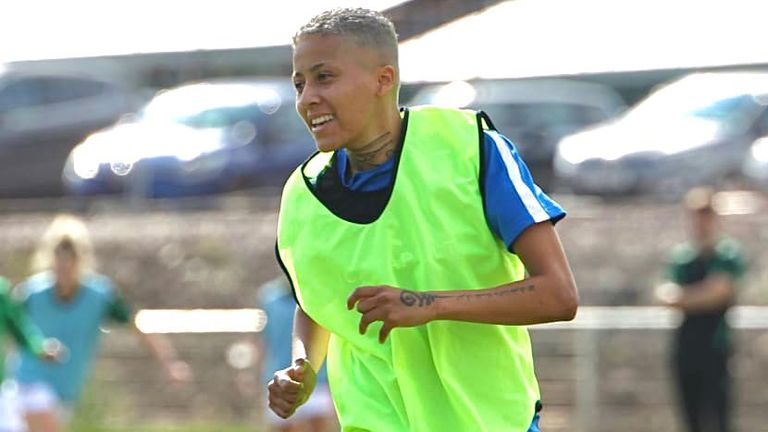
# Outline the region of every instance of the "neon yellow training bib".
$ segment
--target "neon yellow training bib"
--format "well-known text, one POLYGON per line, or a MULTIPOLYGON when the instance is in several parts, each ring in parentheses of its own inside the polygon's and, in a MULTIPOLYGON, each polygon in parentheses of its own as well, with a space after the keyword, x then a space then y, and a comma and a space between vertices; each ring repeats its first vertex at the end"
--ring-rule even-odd
POLYGON ((312 319, 332 333, 327 360, 329 382, 343 431, 491 432, 528 430, 540 392, 534 373, 529 335, 524 327, 481 324, 453 321, 434 321, 419 327, 394 329, 384 344, 378 342, 379 323, 372 324, 364 336, 357 331, 361 314, 346 309, 346 299, 358 286, 389 285, 414 291, 456 290, 489 288, 524 278, 524 266, 491 232, 485 220, 479 180, 481 125, 475 112, 431 107, 417 107, 405 112, 403 127, 407 127, 390 200, 377 220, 367 224, 348 222, 333 213, 314 196, 308 179, 314 178, 329 162, 332 154, 316 154, 289 178, 284 190, 278 227, 278 253, 290 277, 301 307, 312 319))

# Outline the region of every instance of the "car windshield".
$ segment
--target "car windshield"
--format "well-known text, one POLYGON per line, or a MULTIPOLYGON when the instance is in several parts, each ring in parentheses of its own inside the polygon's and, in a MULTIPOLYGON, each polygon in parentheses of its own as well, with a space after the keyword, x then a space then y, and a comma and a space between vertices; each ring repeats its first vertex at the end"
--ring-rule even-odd
POLYGON ((730 123, 736 123, 742 121, 747 118, 752 119, 755 113, 759 111, 761 106, 751 95, 741 95, 739 96, 716 101, 708 105, 699 108, 695 108, 690 111, 690 115, 701 118, 730 123))
POLYGON ((607 119, 607 115, 599 108, 585 105, 552 103, 531 103, 527 104, 496 104, 484 105, 480 108, 486 111, 497 126, 504 130, 513 131, 517 129, 534 129, 539 130, 552 129, 560 127, 569 128, 584 126, 607 119))
POLYGON ((164 92, 155 97, 145 108, 141 114, 142 120, 147 121, 173 122, 196 128, 221 128, 230 126, 244 120, 253 119, 259 116, 272 114, 279 110, 283 104, 283 100, 275 90, 270 88, 240 84, 219 85, 209 84, 196 84, 164 92))
POLYGON ((260 113, 258 105, 246 105, 248 106, 231 107, 227 106, 221 107, 217 107, 198 112, 188 113, 180 113, 172 119, 173 121, 194 128, 223 128, 231 126, 243 120, 252 120, 257 117, 260 113))
POLYGON ((232 128, 240 130, 247 135, 258 136, 260 142, 268 145, 292 142, 300 143, 308 140, 308 132, 293 108, 292 100, 285 99, 272 87, 264 85, 228 84, 196 84, 161 93, 150 102, 140 114, 141 121, 166 123, 170 122, 198 129, 214 128, 219 129, 232 128))
POLYGON ((749 126, 765 107, 761 104, 756 96, 747 93, 725 94, 721 92, 712 94, 704 90, 700 92, 671 92, 665 95, 663 91, 652 95, 627 113, 626 119, 631 121, 648 122, 676 122, 688 119, 695 119, 709 121, 717 124, 719 129, 726 134, 732 134, 743 130, 749 126))

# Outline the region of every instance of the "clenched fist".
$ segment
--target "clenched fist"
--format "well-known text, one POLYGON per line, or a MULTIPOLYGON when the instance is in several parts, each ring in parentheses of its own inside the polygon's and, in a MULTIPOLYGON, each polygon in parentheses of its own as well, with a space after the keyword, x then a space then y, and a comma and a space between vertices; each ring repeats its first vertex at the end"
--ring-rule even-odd
POLYGON ((313 391, 316 384, 316 372, 307 359, 296 359, 292 366, 276 372, 268 385, 269 401, 269 406, 280 418, 288 418, 295 412, 298 407, 305 403, 313 391))

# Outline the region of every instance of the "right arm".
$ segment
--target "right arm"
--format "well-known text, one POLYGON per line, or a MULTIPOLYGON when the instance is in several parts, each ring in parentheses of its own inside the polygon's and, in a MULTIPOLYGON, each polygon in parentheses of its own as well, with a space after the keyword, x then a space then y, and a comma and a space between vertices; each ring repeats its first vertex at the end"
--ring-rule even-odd
POLYGON ((40 330, 29 320, 24 310, 22 305, 16 302, 5 292, 0 295, 0 306, 9 330, 16 342, 21 346, 38 356, 44 357, 44 337, 40 330))
POLYGON ((292 341, 292 364, 284 369, 277 371, 268 386, 269 396, 269 406, 279 417, 286 418, 291 416, 297 408, 306 402, 314 389, 316 382, 316 373, 322 365, 326 356, 329 337, 329 332, 317 324, 297 306, 295 311, 292 341))
MULTIPOLYGON (((60 359, 63 354, 64 348, 59 341, 53 338, 46 338, 40 330, 27 315, 25 306, 26 300, 22 301, 14 298, 9 293, 8 285, 0 277, 0 307, 6 322, 7 327, 15 340, 19 345, 43 360, 48 361, 55 361, 60 359)), ((26 293, 24 285, 16 287, 17 291, 26 293)))
POLYGON ((319 370, 323 363, 326 357, 329 334, 326 330, 314 322, 301 308, 297 306, 294 317, 292 344, 292 358, 293 362, 299 359, 303 359, 309 362, 315 371, 319 370))

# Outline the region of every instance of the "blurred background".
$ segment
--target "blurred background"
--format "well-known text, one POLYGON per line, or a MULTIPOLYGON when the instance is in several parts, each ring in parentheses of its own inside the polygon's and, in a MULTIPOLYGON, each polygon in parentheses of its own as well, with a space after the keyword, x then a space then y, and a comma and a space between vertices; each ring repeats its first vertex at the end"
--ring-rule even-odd
POLYGON ((686 239, 686 222, 679 200, 690 187, 706 185, 718 188, 717 205, 726 232, 743 244, 749 262, 731 318, 738 345, 733 365, 736 424, 741 431, 768 431, 768 270, 766 200, 768 189, 768 53, 762 45, 766 4, 760 0, 613 0, 417 0, 248 2, 243 0, 150 2, 8 0, 0 6, 0 273, 16 283, 29 274, 29 259, 39 237, 55 214, 70 211, 83 217, 92 232, 101 271, 112 276, 135 307, 148 310, 230 310, 231 325, 214 325, 209 320, 169 329, 158 324, 147 329, 167 334, 196 371, 193 383, 168 387, 128 330, 110 328, 72 429, 78 431, 256 431, 263 430, 264 392, 252 342, 260 338, 259 286, 280 274, 273 255, 280 186, 290 172, 313 151, 313 143, 293 108, 290 37, 300 24, 328 7, 362 5, 383 11, 394 21, 401 39, 402 105, 436 103, 487 110, 499 130, 514 141, 540 186, 563 204, 570 214, 558 227, 580 290, 582 307, 574 323, 531 327, 545 409, 541 426, 547 431, 682 431, 668 362, 672 332, 681 317, 654 302, 653 288, 662 280, 665 261, 672 246, 686 239))

